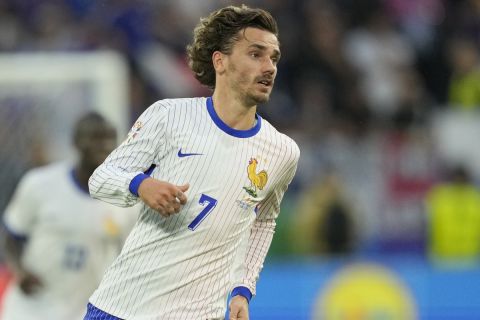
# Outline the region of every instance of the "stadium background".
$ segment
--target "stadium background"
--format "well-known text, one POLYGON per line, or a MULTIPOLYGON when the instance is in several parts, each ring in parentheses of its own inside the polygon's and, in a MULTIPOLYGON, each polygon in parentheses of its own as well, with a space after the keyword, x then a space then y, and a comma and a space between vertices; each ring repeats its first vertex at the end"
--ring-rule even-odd
MULTIPOLYGON (((19 178, 30 168, 73 155, 68 148, 69 131, 75 118, 85 110, 96 109, 108 116, 123 134, 144 109, 157 99, 210 94, 192 78, 186 63, 184 50, 199 17, 220 6, 243 3, 269 9, 278 20, 282 53, 275 89, 270 102, 258 109, 262 115, 298 142, 302 153, 298 173, 284 201, 273 244, 258 286, 258 295, 251 303, 252 319, 480 319, 480 270, 478 259, 480 248, 480 208, 478 190, 480 179, 480 149, 476 142, 480 137, 480 73, 479 68, 480 0, 253 0, 249 1, 181 0, 0 0, 0 212, 4 209, 19 178)), ((8 281, 8 273, 2 271, 1 283, 8 281)))

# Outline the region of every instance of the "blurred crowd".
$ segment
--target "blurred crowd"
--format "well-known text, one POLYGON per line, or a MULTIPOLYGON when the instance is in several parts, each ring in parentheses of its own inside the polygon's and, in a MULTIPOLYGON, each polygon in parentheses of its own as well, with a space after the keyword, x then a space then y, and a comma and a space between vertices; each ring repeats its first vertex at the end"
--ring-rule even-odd
POLYGON ((130 101, 132 122, 150 104, 161 98, 209 95, 209 91, 194 80, 186 63, 185 50, 199 17, 220 6, 243 3, 264 8, 272 12, 279 24, 282 55, 274 92, 269 103, 260 107, 260 113, 282 131, 292 136, 299 144, 302 154, 299 169, 278 224, 278 233, 273 253, 338 254, 357 252, 428 252, 437 256, 478 255, 477 247, 468 249, 444 248, 436 242, 461 243, 480 240, 480 212, 471 209, 477 206, 480 159, 474 157, 475 133, 455 130, 473 119, 472 127, 477 126, 480 101, 480 0, 247 0, 243 1, 189 0, 1 0, 0 5, 0 52, 113 50, 123 53, 128 60, 130 71, 130 101), (437 188, 446 184, 469 185, 468 192, 454 189, 438 200, 437 188), (463 209, 451 203, 461 203, 465 192, 472 206, 465 206, 467 220, 457 219, 463 209), (471 226, 468 236, 459 231, 466 225, 471 226), (464 153, 452 152, 459 143, 463 146, 464 153), (464 224, 456 226, 455 220, 464 224))

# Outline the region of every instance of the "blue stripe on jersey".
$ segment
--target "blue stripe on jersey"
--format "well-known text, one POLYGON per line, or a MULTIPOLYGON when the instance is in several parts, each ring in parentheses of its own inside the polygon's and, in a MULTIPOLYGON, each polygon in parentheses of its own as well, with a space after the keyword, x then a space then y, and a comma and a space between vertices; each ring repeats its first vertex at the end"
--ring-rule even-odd
POLYGON ((99 309, 90 303, 88 303, 87 308, 87 312, 83 320, 124 320, 107 313, 102 310, 99 309))
POLYGON ((211 118, 218 127, 223 131, 228 134, 235 137, 242 138, 247 138, 251 137, 255 135, 260 131, 261 125, 261 118, 259 114, 255 114, 256 120, 256 124, 251 129, 245 130, 238 130, 230 127, 222 121, 215 111, 213 103, 212 97, 207 97, 207 109, 211 118))

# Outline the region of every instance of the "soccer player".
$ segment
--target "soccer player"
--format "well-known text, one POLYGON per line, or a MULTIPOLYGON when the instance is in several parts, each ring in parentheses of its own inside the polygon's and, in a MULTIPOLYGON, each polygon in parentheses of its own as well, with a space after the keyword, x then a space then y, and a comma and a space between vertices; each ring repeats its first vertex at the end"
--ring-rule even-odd
POLYGON ((140 201, 143 205, 138 222, 126 242, 121 254, 107 271, 99 287, 92 296, 85 319, 126 319, 130 320, 177 319, 200 320, 225 318, 227 296, 231 292, 230 319, 249 319, 248 304, 255 291, 256 283, 272 239, 282 197, 294 175, 299 157, 299 149, 295 142, 279 132, 256 113, 257 105, 268 100, 273 86, 280 54, 276 22, 268 12, 258 9, 229 6, 216 11, 200 21, 194 32, 193 43, 187 47, 191 68, 199 81, 213 89, 213 96, 206 98, 167 99, 156 102, 145 111, 134 125, 127 138, 92 175, 89 182, 91 196, 121 206, 130 206, 140 201))
POLYGON ((79 153, 78 162, 73 166, 65 162, 53 164, 32 170, 23 177, 11 201, 6 209, 4 217, 5 233, 5 248, 7 263, 12 270, 14 279, 7 291, 3 303, 3 313, 0 318, 4 320, 68 320, 82 319, 88 299, 98 285, 105 270, 119 253, 125 239, 137 218, 136 209, 122 209, 91 198, 88 193, 88 179, 96 167, 101 164, 116 145, 116 131, 106 120, 96 113, 88 113, 77 122, 74 133, 74 144, 79 153))

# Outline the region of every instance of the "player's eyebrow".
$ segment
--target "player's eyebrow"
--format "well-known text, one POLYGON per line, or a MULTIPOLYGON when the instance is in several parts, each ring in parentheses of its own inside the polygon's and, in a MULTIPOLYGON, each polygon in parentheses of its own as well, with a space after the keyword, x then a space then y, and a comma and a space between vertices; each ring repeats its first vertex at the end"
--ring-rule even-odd
MULTIPOLYGON (((268 49, 267 46, 256 43, 254 43, 249 45, 249 48, 253 48, 251 47, 258 49, 262 51, 266 51, 268 49)), ((280 50, 276 49, 274 49, 274 56, 279 59, 281 57, 281 53, 280 50)))

